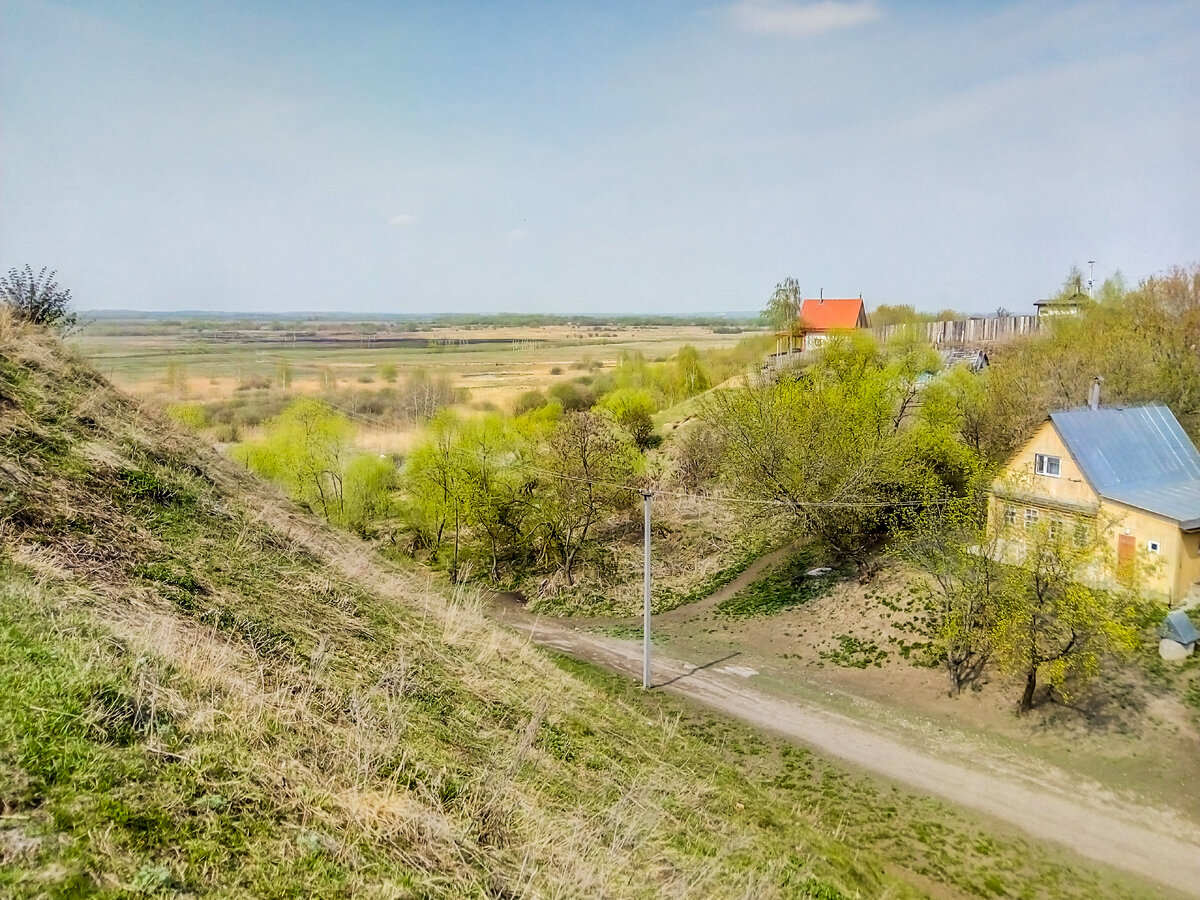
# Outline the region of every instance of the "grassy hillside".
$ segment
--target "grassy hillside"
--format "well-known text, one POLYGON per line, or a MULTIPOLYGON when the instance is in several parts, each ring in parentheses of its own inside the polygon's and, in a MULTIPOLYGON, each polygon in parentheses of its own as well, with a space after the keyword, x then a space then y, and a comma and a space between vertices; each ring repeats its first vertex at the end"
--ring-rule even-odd
POLYGON ((954 813, 839 772, 804 753, 696 714, 667 697, 643 698, 622 683, 547 657, 481 619, 470 596, 441 599, 421 576, 392 567, 352 538, 329 532, 211 449, 113 388, 55 341, 15 326, 0 313, 0 896, 128 896, 596 897, 1129 896, 1135 887, 1088 871, 1068 871, 1064 860, 1015 838, 998 838, 954 813))

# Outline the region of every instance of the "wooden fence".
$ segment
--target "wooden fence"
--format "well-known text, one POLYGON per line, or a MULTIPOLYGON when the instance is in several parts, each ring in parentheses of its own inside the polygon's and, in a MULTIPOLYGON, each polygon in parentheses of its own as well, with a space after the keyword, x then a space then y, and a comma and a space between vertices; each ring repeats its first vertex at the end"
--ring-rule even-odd
POLYGON ((950 345, 969 346, 999 342, 1025 335, 1036 333, 1042 325, 1037 315, 1022 315, 1019 316, 979 318, 911 324, 901 324, 877 327, 869 329, 880 341, 886 341, 898 334, 914 331, 935 345, 950 345))

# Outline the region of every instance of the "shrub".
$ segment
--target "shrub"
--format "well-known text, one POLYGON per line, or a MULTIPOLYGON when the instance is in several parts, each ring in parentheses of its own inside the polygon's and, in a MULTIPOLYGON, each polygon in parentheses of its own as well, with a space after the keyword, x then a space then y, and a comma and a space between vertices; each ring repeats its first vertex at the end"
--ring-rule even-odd
POLYGON ((535 390, 530 390, 524 392, 518 396, 514 402, 513 409, 514 416, 519 416, 531 411, 545 407, 549 402, 548 398, 541 391, 535 390))
POLYGON ((35 276, 30 266, 26 265, 24 270, 10 269, 7 275, 0 280, 0 298, 12 311, 16 318, 37 325, 65 330, 76 324, 78 318, 70 309, 71 300, 70 291, 59 288, 55 280, 56 272, 43 268, 35 276))

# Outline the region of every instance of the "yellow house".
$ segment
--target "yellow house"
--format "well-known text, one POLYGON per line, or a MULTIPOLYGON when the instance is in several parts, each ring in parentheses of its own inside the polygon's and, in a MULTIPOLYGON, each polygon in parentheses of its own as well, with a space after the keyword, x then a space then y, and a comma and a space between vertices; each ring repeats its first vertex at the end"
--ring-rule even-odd
POLYGON ((1200 586, 1200 454, 1167 407, 1160 405, 1120 408, 1099 408, 1098 403, 1090 407, 1054 413, 1014 457, 994 485, 990 516, 1003 516, 1005 524, 1028 527, 1051 522, 1053 527, 1069 527, 1070 522, 1102 516, 1115 522, 1110 535, 1119 565, 1130 563, 1141 550, 1152 563, 1144 590, 1180 602, 1200 586))

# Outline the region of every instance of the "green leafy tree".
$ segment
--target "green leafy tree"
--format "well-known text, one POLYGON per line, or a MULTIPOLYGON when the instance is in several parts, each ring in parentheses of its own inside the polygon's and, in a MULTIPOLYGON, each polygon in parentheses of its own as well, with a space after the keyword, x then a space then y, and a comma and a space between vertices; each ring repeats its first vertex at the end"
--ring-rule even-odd
POLYGON ((778 332, 791 332, 796 326, 801 307, 801 293, 798 281, 790 276, 777 285, 763 312, 763 317, 772 329, 778 332))
POLYGON ((918 620, 949 676, 951 692, 957 695, 965 684, 975 681, 982 673, 992 653, 992 636, 1004 586, 1003 567, 996 561, 998 534, 987 529, 977 496, 974 492, 965 496, 943 496, 930 505, 894 536, 893 553, 927 577, 915 586, 927 614, 918 620))
POLYGON ((343 503, 341 524, 364 537, 369 536, 377 524, 392 516, 393 493, 396 483, 396 466, 390 457, 367 454, 359 454, 351 459, 346 466, 343 478, 343 503))
POLYGON ((683 393, 678 399, 682 400, 708 390, 711 386, 711 381, 699 351, 693 345, 683 345, 677 353, 675 365, 678 378, 683 393))
POLYGON ((289 487, 294 497, 328 520, 341 523, 345 512, 344 467, 348 461, 348 447, 353 428, 350 422, 322 401, 314 398, 301 398, 292 402, 281 414, 266 425, 264 438, 235 448, 234 455, 255 471, 289 487))
POLYGON ((574 583, 575 568, 582 552, 588 548, 596 526, 612 514, 633 504, 637 496, 627 489, 639 465, 637 452, 633 446, 621 440, 604 418, 592 412, 577 412, 563 417, 545 442, 538 457, 538 515, 544 557, 557 563, 570 585, 574 583))
POLYGON ((656 435, 654 429, 653 415, 656 411, 656 405, 652 394, 647 389, 621 388, 606 395, 597 406, 598 410, 609 415, 618 426, 628 433, 638 449, 644 451, 656 443, 656 435))
POLYGON ((896 517, 941 489, 962 490, 975 466, 973 456, 944 424, 904 415, 902 406, 911 389, 913 366, 889 359, 867 335, 830 338, 815 363, 798 380, 750 384, 711 395, 703 414, 724 449, 723 476, 736 494, 775 503, 765 513, 783 518, 796 528, 818 538, 837 554, 854 562, 868 575, 876 546, 896 517))
MULTIPOLYGON (((1088 519, 1042 521, 1031 527, 999 525, 1011 564, 1006 574, 1006 589, 1000 592, 992 635, 993 653, 1001 670, 1020 677, 1024 684, 1018 706, 1021 713, 1030 710, 1036 701, 1039 684, 1061 697, 1069 700, 1073 688, 1095 677, 1104 658, 1128 658, 1138 649, 1142 631, 1162 606, 1141 595, 1137 573, 1118 571, 1111 547, 1112 522, 1095 517, 1088 519)), ((1137 561, 1134 568, 1144 569, 1144 561, 1137 561)))

